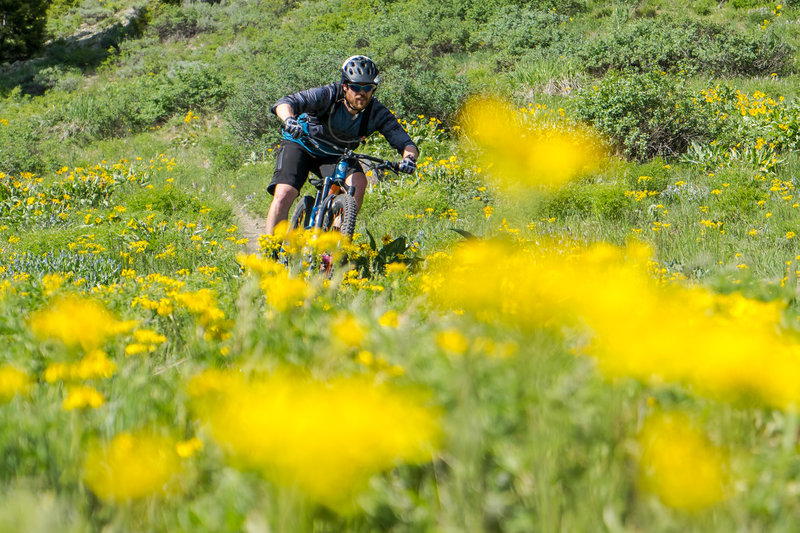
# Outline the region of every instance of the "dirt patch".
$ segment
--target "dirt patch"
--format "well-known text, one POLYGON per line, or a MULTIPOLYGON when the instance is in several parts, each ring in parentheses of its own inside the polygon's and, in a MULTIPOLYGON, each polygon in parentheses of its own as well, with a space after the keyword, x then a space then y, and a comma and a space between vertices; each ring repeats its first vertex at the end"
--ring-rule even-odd
MULTIPOLYGON (((238 227, 242 236, 247 238, 246 250, 248 254, 255 254, 260 252, 258 241, 259 237, 264 234, 264 229, 265 221, 259 218, 255 218, 248 214, 240 204, 232 203, 233 211, 236 218, 238 227)), ((233 201, 229 197, 228 201, 233 201)))

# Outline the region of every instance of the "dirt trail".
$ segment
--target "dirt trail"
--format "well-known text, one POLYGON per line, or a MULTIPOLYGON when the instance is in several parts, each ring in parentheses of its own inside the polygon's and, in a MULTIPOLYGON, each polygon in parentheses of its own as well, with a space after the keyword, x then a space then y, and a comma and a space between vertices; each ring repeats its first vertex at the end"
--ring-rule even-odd
POLYGON ((246 250, 248 254, 255 254, 259 252, 258 238, 264 233, 264 220, 253 217, 245 211, 243 207, 229 199, 232 203, 233 211, 242 236, 247 238, 246 250))

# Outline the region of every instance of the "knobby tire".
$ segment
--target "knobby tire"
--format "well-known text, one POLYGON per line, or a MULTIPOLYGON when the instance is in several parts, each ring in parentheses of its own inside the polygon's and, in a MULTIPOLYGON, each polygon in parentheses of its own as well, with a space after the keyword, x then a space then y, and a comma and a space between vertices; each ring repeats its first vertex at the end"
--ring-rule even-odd
POLYGON ((303 196, 299 201, 295 208, 289 221, 289 230, 305 229, 309 225, 311 214, 314 204, 314 198, 311 196, 303 196))
POLYGON ((328 207, 323 215, 322 226, 323 231, 329 231, 334 229, 333 224, 338 216, 342 222, 338 232, 351 239, 355 231, 357 208, 355 198, 347 194, 337 194, 330 202, 328 207))

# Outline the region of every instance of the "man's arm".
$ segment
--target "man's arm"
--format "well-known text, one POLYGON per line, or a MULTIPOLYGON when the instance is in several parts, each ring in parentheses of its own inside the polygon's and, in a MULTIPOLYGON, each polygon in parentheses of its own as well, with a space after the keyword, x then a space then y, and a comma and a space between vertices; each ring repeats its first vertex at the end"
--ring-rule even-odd
POLYGON ((295 113, 306 113, 316 116, 327 110, 335 97, 336 93, 336 84, 328 84, 330 85, 305 90, 282 97, 275 103, 271 109, 282 121, 291 116, 295 116, 295 113), (289 113, 288 117, 285 113, 289 113))
POLYGON ((275 113, 282 122, 285 122, 287 118, 291 118, 294 117, 294 112, 291 105, 287 103, 279 103, 275 108, 275 113))
POLYGON ((415 161, 417 161, 419 157, 419 152, 416 146, 412 144, 405 146, 403 153, 403 158, 409 158, 409 157, 415 161))

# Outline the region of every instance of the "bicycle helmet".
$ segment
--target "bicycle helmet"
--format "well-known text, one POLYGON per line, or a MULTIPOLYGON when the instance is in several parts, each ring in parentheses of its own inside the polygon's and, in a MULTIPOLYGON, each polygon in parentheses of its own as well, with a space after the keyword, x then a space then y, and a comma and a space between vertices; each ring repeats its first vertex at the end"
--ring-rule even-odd
POLYGON ((342 76, 342 82, 346 83, 350 82, 360 84, 374 84, 376 85, 380 83, 380 78, 378 69, 374 62, 368 57, 361 55, 356 55, 346 59, 341 68, 342 76))

